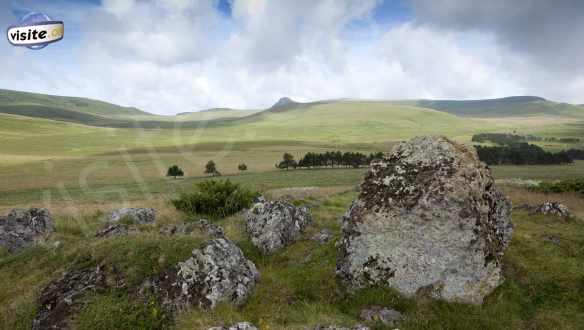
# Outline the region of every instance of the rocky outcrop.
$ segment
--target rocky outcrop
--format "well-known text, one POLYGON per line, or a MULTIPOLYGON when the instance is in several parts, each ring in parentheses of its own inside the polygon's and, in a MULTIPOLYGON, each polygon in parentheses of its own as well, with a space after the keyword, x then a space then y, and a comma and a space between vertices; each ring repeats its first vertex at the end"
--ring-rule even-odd
POLYGON ((536 206, 530 209, 529 212, 530 215, 550 215, 557 216, 563 218, 567 218, 571 217, 571 213, 567 207, 559 202, 547 201, 538 206, 536 206))
POLYGON ((243 304, 252 291, 259 279, 259 274, 253 262, 245 258, 242 251, 232 242, 224 238, 218 238, 207 242, 199 249, 193 250, 191 257, 185 261, 180 263, 164 274, 143 284, 141 292, 150 291, 159 297, 160 303, 169 311, 176 312, 191 306, 196 306, 207 309, 213 309, 219 302, 228 302, 237 306, 243 304))
POLYGON ((70 271, 64 274, 61 278, 50 283, 43 289, 37 303, 38 307, 38 311, 33 323, 32 330, 57 329, 65 329, 70 328, 70 320, 72 315, 83 308, 83 298, 92 293, 102 293, 109 289, 126 287, 123 279, 115 269, 109 269, 103 265, 81 269, 70 271))
POLYGON ((306 226, 312 222, 311 214, 308 208, 304 207, 297 207, 286 201, 267 201, 254 204, 252 208, 247 211, 245 219, 246 225, 246 230, 253 244, 264 254, 271 254, 279 249, 290 245, 294 242, 299 239, 306 226))
POLYGON ((405 319, 405 316, 401 313, 395 310, 388 308, 377 306, 372 306, 362 310, 360 314, 361 320, 369 322, 375 322, 379 321, 386 326, 391 327, 397 327, 399 323, 405 319))
POLYGON ((161 227, 159 231, 160 234, 168 236, 181 235, 190 235, 196 228, 202 233, 214 238, 220 238, 225 236, 223 228, 220 226, 212 223, 206 219, 201 219, 197 222, 172 225, 166 225, 161 227))
POLYGON ((248 322, 242 322, 226 327, 214 327, 207 329, 210 330, 258 330, 258 328, 252 324, 248 322))
POLYGON ((135 224, 149 224, 154 223, 156 215, 156 211, 151 208, 122 208, 113 210, 109 218, 109 222, 115 223, 124 220, 128 220, 135 224))
POLYGON ((419 137, 395 146, 391 155, 374 162, 361 185, 361 193, 351 206, 343 220, 343 237, 338 246, 337 274, 350 290, 376 285, 393 287, 405 295, 424 294, 437 298, 478 304, 502 282, 501 260, 512 234, 510 203, 496 188, 489 170, 478 158, 474 148, 458 144, 443 137, 419 137))
POLYGON ((0 217, 0 246, 12 253, 17 252, 30 245, 36 241, 44 239, 46 235, 54 231, 54 227, 53 220, 49 211, 43 208, 32 208, 28 209, 13 209, 4 217, 0 217))

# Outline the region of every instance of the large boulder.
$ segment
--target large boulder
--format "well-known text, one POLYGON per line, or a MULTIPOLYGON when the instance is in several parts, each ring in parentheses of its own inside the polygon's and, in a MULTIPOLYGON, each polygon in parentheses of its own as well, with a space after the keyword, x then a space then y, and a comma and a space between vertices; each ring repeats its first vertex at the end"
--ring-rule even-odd
POLYGON ((192 306, 196 306, 207 309, 213 309, 219 302, 227 302, 238 306, 244 303, 259 280, 259 274, 253 262, 245 258, 243 252, 232 242, 225 238, 217 238, 207 242, 199 249, 193 250, 190 258, 174 267, 169 271, 158 277, 144 283, 142 291, 153 291, 159 298, 162 305, 171 312, 176 312, 192 306))
POLYGON ((155 209, 149 208, 122 208, 113 210, 108 220, 113 223, 119 222, 122 220, 128 220, 134 224, 150 224, 155 221, 156 213, 155 209))
POLYGON ((0 246, 12 253, 16 252, 30 245, 36 241, 43 239, 47 234, 54 231, 54 226, 52 217, 49 211, 44 208, 32 208, 28 209, 13 209, 4 217, 0 217, 0 246))
POLYGON ((308 208, 304 207, 297 207, 286 201, 268 201, 255 203, 251 209, 247 211, 245 218, 246 226, 246 230, 253 244, 264 254, 270 254, 286 246, 290 245, 294 242, 299 239, 306 226, 312 222, 311 214, 308 208))
POLYGON ((338 246, 337 274, 350 290, 371 286, 390 286, 408 296, 421 294, 447 300, 480 304, 487 295, 502 282, 501 259, 512 235, 511 208, 510 202, 496 189, 488 167, 480 162, 475 149, 451 141, 443 137, 418 137, 394 147, 392 154, 372 163, 363 183, 359 197, 353 203, 343 220, 343 237, 338 246))

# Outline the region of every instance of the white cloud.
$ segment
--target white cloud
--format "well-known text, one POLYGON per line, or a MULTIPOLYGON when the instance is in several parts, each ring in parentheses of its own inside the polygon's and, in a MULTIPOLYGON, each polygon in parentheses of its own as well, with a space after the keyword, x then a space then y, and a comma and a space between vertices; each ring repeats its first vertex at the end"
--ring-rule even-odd
POLYGON ((338 98, 477 98, 524 94, 532 94, 572 101, 584 102, 580 93, 584 80, 580 79, 566 81, 551 88, 545 82, 554 79, 554 73, 534 71, 533 63, 518 53, 499 43, 500 39, 489 30, 446 30, 441 27, 420 22, 392 25, 366 41, 354 40, 344 32, 353 21, 360 20, 363 29, 380 30, 369 18, 379 1, 315 0, 233 0, 232 19, 217 11, 215 2, 206 0, 120 1, 103 1, 102 6, 84 8, 87 21, 81 21, 81 37, 70 41, 69 53, 59 52, 60 60, 55 61, 50 51, 34 53, 0 44, 0 64, 7 68, 0 77, 0 87, 97 98, 154 112, 169 114, 211 107, 265 108, 283 95, 305 101, 338 98), (37 64, 22 66, 35 57, 37 64))

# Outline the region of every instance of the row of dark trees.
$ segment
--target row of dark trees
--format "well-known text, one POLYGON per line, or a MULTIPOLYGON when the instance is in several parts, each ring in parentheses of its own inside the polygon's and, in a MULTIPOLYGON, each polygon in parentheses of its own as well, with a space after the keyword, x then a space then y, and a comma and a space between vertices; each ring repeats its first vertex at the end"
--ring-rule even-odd
POLYGON ((474 142, 491 142, 496 143, 502 145, 509 145, 517 143, 532 141, 561 142, 559 143, 579 143, 581 140, 578 138, 565 138, 547 137, 545 138, 537 136, 531 135, 521 135, 505 133, 481 133, 473 135, 471 140, 474 142))
POLYGON ((310 152, 306 154, 300 159, 297 162, 290 153, 284 153, 281 161, 275 165, 278 169, 315 168, 328 167, 333 168, 337 167, 354 168, 358 168, 362 166, 366 166, 370 164, 372 160, 383 157, 383 152, 372 153, 368 155, 362 153, 356 152, 328 151, 323 153, 318 153, 310 152))
POLYGON ((506 164, 517 165, 545 165, 573 163, 573 160, 567 152, 563 151, 556 153, 547 152, 540 147, 526 143, 516 143, 510 145, 493 147, 479 146, 475 146, 480 160, 483 161, 489 165, 502 165, 506 164))

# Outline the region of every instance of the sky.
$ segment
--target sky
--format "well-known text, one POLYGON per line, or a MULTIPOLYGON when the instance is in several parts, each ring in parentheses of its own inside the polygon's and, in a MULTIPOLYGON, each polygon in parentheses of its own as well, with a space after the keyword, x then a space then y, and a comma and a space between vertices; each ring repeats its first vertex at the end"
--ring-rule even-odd
POLYGON ((384 99, 472 99, 501 97, 515 95, 534 95, 561 102, 584 104, 584 1, 568 0, 292 0, 0 0, 0 25, 4 30, 30 11, 41 12, 65 23, 65 38, 41 50, 11 46, 6 39, 0 43, 0 88, 51 94, 94 98, 159 114, 171 114, 217 107, 263 110, 285 96, 301 102, 341 98, 384 99))

